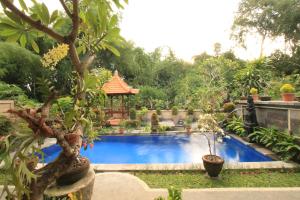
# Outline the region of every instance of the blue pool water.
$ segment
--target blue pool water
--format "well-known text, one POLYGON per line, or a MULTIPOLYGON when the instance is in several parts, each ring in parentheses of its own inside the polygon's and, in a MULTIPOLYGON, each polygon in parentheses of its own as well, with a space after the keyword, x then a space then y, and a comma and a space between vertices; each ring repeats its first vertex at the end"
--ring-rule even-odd
MULTIPOLYGON (((92 163, 105 164, 139 164, 162 163, 198 163, 202 162, 202 156, 209 153, 207 142, 203 136, 199 135, 194 135, 190 136, 184 135, 164 136, 158 135, 150 135, 148 136, 101 136, 101 141, 95 141, 95 145, 92 149, 88 147, 88 150, 81 149, 81 155, 89 158, 92 163)), ((273 161, 270 158, 263 155, 251 148, 232 138, 225 138, 223 143, 216 143, 217 150, 217 154, 224 158, 225 162, 256 162, 273 161)), ((58 155, 61 150, 58 145, 53 145, 43 150, 46 162, 54 160, 58 155)))

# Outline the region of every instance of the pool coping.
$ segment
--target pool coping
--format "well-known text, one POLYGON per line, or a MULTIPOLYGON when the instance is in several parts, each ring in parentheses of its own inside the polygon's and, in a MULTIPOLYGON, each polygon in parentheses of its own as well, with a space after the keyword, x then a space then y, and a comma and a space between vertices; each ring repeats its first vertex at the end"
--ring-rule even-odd
MULTIPOLYGON (((260 153, 273 159, 275 161, 261 162, 236 162, 224 163, 223 169, 291 169, 300 168, 300 165, 294 162, 288 162, 280 161, 277 155, 273 152, 259 145, 254 143, 250 143, 244 140, 240 137, 232 134, 227 134, 231 137, 237 140, 247 146, 251 147, 260 153)), ((95 171, 96 172, 114 172, 135 171, 160 171, 167 170, 171 171, 190 170, 205 170, 202 163, 178 163, 174 164, 91 164, 95 171)), ((54 144, 53 140, 42 146, 46 147, 54 144)), ((174 132, 162 134, 163 135, 177 135, 178 132, 174 133, 174 132)), ((117 135, 119 136, 142 135, 144 134, 125 134, 123 135, 117 135)), ((43 163, 39 163, 39 167, 45 166, 43 163)))

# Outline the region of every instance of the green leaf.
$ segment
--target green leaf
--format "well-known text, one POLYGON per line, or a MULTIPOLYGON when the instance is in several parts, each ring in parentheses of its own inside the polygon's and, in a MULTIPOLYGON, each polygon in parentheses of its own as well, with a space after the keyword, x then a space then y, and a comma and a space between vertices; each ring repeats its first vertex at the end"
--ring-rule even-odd
POLYGON ((114 47, 106 43, 104 43, 103 46, 105 48, 112 52, 114 55, 119 56, 120 56, 120 52, 114 47))
POLYGON ((20 38, 20 45, 25 48, 27 41, 26 35, 24 34, 22 34, 20 38))
POLYGON ((59 14, 58 10, 55 10, 52 14, 50 19, 50 23, 52 23, 58 18, 58 14, 59 14))
POLYGON ((14 43, 18 41, 20 37, 20 34, 18 33, 13 35, 12 35, 6 38, 6 42, 10 42, 14 43))
POLYGON ((41 13, 42 15, 40 16, 45 24, 49 24, 50 22, 50 16, 49 11, 47 7, 43 2, 41 5, 41 9, 42 13, 41 13))
POLYGON ((65 20, 62 18, 58 19, 54 24, 53 27, 54 29, 58 29, 62 27, 65 23, 65 20))
POLYGON ((32 39, 30 42, 32 47, 36 53, 40 53, 38 52, 40 51, 38 46, 36 42, 32 39))
POLYGON ((6 37, 8 37, 16 34, 19 33, 19 30, 15 29, 3 29, 5 30, 0 30, 0 35, 6 37))
POLYGON ((17 16, 13 13, 7 10, 4 10, 4 12, 6 15, 8 17, 12 20, 18 24, 22 24, 21 18, 17 16))
POLYGON ((28 9, 26 3, 25 4, 24 0, 19 0, 19 3, 23 10, 28 11, 28 9))

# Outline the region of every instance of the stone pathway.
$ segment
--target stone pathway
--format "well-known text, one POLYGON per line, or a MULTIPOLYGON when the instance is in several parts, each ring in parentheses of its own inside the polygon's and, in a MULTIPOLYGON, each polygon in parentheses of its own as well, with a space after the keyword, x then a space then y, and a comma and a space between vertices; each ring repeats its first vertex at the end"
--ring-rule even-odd
POLYGON ((93 193, 92 200, 155 200, 153 199, 160 196, 167 197, 167 189, 151 189, 142 181, 138 178, 132 175, 127 173, 110 172, 108 173, 100 173, 96 174, 93 193))
MULTIPOLYGON (((106 173, 100 173, 96 174, 96 176, 93 193, 92 200, 154 200, 154 198, 161 196, 167 198, 167 189, 152 189, 147 186, 147 184, 138 178, 130 174, 126 173, 112 172, 106 173)), ((223 188, 201 189, 184 189, 182 193, 183 200, 254 200, 300 200, 300 188, 293 188, 223 188)))

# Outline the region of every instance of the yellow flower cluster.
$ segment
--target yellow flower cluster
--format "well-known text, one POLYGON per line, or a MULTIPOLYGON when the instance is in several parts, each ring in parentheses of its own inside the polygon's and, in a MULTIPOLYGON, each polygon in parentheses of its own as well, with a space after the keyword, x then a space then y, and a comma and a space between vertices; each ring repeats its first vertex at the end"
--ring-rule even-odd
POLYGON ((45 54, 44 55, 41 61, 43 66, 49 68, 54 68, 60 60, 67 56, 69 50, 69 46, 66 44, 59 44, 58 46, 52 49, 45 54))

